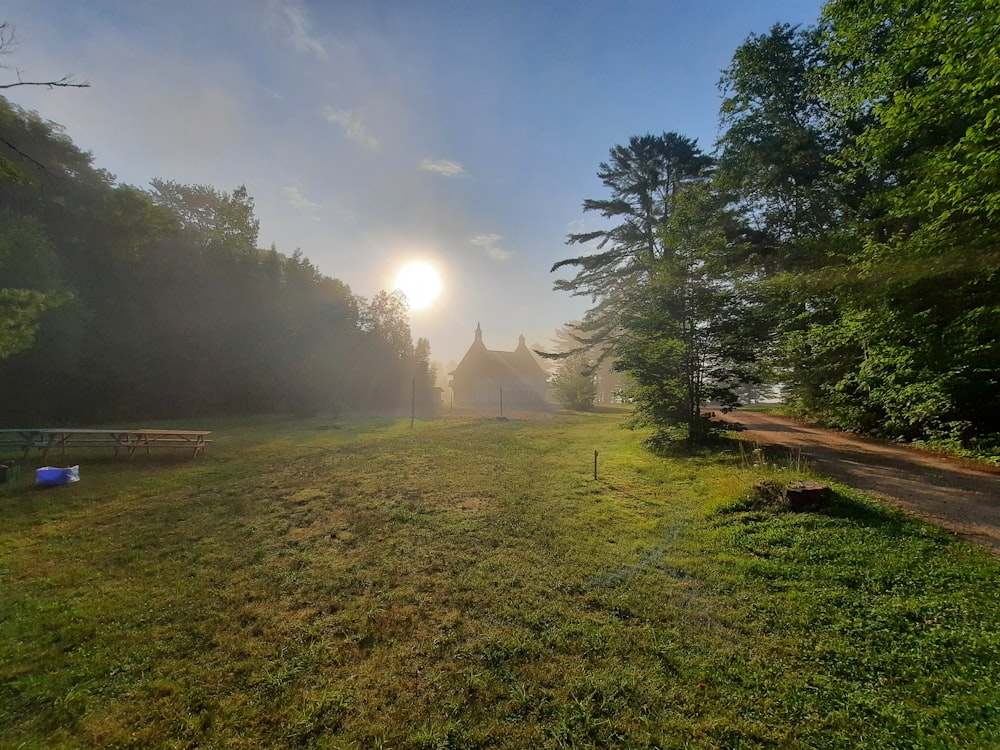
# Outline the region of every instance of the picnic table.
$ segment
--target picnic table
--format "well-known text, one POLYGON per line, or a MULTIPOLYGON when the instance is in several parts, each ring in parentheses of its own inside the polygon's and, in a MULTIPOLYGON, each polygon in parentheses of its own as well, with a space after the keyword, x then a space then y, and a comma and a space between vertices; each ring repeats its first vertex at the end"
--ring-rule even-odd
POLYGON ((33 450, 38 450, 43 459, 50 451, 57 450, 63 456, 68 448, 113 448, 116 456, 122 451, 131 459, 138 450, 144 450, 148 455, 153 449, 168 448, 192 450, 192 458, 204 453, 205 449, 212 441, 207 439, 211 431, 155 429, 109 429, 48 428, 44 429, 0 429, 0 450, 5 448, 23 451, 24 458, 33 450))

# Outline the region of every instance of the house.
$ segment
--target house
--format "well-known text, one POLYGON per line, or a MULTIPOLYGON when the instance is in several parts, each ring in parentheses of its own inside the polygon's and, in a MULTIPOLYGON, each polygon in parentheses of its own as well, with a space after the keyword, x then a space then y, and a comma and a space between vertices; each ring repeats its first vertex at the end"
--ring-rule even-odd
POLYGON ((454 407, 466 409, 513 410, 539 410, 548 408, 548 394, 547 376, 525 343, 524 335, 520 335, 517 349, 512 352, 488 350, 483 341, 481 327, 477 324, 474 341, 456 369, 451 374, 450 386, 452 390, 454 407))

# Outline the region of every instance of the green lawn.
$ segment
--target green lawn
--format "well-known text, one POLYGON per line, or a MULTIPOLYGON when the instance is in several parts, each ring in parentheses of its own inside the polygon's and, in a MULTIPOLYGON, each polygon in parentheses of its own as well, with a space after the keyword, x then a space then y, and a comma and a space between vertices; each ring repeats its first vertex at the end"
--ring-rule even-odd
POLYGON ((64 463, 81 463, 80 483, 43 491, 23 482, 0 490, 0 747, 325 748, 1000 748, 1000 562, 936 529, 913 523, 842 487, 827 513, 799 514, 754 510, 744 501, 753 482, 782 472, 747 468, 737 452, 665 460, 644 452, 615 414, 563 415, 533 420, 445 419, 434 421, 218 421, 214 444, 204 458, 71 456, 64 463), (599 480, 593 478, 593 451, 599 450, 599 480))

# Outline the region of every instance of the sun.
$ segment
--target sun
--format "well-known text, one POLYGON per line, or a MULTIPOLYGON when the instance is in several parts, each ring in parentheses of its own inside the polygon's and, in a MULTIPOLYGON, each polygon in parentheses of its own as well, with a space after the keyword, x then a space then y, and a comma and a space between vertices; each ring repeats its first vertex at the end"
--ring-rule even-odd
POLYGON ((442 289, 442 282, 436 270, 428 264, 423 262, 413 262, 408 264, 401 269, 394 282, 394 289, 401 291, 406 297, 411 310, 421 310, 430 306, 439 295, 442 289))

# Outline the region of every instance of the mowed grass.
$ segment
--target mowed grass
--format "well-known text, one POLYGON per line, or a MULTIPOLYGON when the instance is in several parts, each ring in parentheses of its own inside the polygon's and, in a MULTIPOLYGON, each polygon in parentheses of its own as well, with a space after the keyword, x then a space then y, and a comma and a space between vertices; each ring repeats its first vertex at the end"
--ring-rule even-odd
POLYGON ((1000 594, 998 561, 936 529, 911 522, 842 487, 826 513, 800 514, 755 510, 745 500, 753 482, 781 471, 746 468, 737 451, 666 460, 647 454, 614 414, 560 415, 540 419, 400 421, 219 421, 210 453, 198 460, 156 456, 114 461, 91 453, 59 460, 82 464, 79 484, 47 490, 22 485, 0 488, 0 748, 260 748, 1000 748, 1000 594), (593 479, 593 451, 599 450, 599 479, 593 479))

